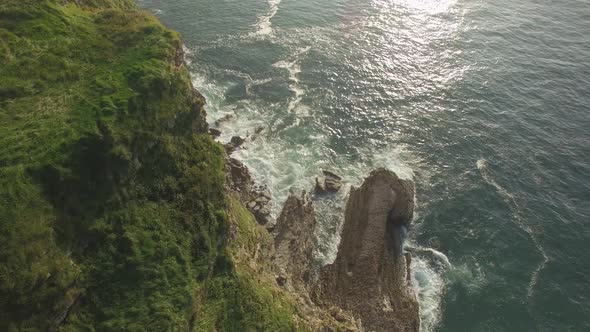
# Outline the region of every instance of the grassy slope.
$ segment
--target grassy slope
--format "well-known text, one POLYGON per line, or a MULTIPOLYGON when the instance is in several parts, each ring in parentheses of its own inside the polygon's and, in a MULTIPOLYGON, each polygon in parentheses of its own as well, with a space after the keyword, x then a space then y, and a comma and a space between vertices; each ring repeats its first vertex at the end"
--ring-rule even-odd
MULTIPOLYGON (((45 330, 57 327, 66 330, 228 330, 293 330, 292 309, 276 294, 234 264, 226 242, 230 221, 227 210, 237 208, 225 198, 222 148, 206 135, 201 100, 192 89, 187 72, 179 62, 180 39, 176 33, 166 29, 152 16, 137 10, 130 0, 2 0, 0 7, 0 330, 45 330)), ((251 223, 247 212, 241 211, 233 221, 240 223, 251 223)))

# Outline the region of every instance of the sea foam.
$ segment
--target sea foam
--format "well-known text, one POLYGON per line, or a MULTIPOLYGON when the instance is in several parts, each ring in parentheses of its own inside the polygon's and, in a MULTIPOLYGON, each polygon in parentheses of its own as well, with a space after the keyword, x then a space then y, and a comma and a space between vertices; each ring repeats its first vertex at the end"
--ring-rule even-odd
POLYGON ((527 234, 542 257, 542 261, 531 274, 531 278, 527 290, 527 297, 529 301, 531 301, 538 281, 539 275, 549 261, 550 260, 541 244, 536 236, 530 226, 525 223, 522 209, 513 194, 496 182, 490 173, 488 167, 487 159, 481 158, 475 163, 478 169, 485 182, 495 188, 498 193, 510 208, 513 214, 512 220, 516 226, 527 234))

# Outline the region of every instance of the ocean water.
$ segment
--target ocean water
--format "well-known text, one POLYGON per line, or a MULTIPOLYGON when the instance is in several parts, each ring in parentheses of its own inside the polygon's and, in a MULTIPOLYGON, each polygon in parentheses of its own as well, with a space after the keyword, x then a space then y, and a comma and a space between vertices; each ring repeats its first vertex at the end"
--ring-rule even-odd
MULTIPOLYGON (((417 181, 417 211, 407 250, 414 252, 413 279, 420 296, 422 331, 590 331, 590 174, 590 2, 586 0, 363 0, 139 0, 140 4, 183 35, 190 69, 196 86, 206 97, 210 124, 229 115, 229 119, 220 123, 223 143, 236 134, 250 138, 234 156, 246 162, 259 182, 268 184, 273 194, 275 215, 291 190, 309 189, 322 168, 344 175, 347 186, 358 185, 372 169, 381 165, 417 181)), ((327 264, 335 258, 346 195, 344 189, 339 195, 318 199, 317 264, 327 264)))

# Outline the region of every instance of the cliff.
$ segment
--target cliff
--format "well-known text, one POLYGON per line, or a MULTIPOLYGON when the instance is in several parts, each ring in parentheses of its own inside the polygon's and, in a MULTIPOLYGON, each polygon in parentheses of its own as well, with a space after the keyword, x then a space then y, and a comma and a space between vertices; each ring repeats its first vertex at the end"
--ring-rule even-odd
POLYGON ((241 248, 264 238, 247 211, 227 193, 224 149, 207 134, 203 97, 193 88, 183 62, 180 35, 162 26, 154 16, 138 10, 132 0, 2 0, 0 8, 0 331, 97 330, 105 331, 136 330, 295 330, 297 312, 289 300, 240 260, 241 248))

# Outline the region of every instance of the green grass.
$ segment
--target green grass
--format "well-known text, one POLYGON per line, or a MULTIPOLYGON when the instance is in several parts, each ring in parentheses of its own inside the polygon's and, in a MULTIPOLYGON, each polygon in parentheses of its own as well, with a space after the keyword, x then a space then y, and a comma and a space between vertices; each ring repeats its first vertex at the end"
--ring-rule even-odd
MULTIPOLYGON (((228 201, 225 195, 223 149, 207 135, 202 100, 193 92, 187 70, 177 62, 181 42, 178 34, 163 27, 153 16, 137 10, 131 1, 99 0, 3 0, 0 7, 0 331, 25 330, 107 331, 246 330, 293 330, 292 307, 256 279, 252 272, 242 269, 232 261, 232 251, 227 242, 229 230, 228 201)), ((239 219, 251 218, 244 209, 239 219)))
POLYGON ((294 331, 303 329, 294 323, 294 317, 298 313, 292 302, 278 287, 270 285, 275 281, 264 280, 263 275, 254 270, 263 268, 264 259, 254 259, 258 250, 258 256, 264 255, 264 247, 272 246, 272 241, 267 231, 259 227, 252 214, 235 198, 231 197, 228 204, 229 220, 236 233, 227 249, 231 257, 237 257, 233 273, 219 276, 205 282, 200 294, 201 302, 206 304, 199 309, 198 314, 201 319, 197 322, 196 330, 203 331, 217 330, 226 331, 294 331), (248 262, 255 262, 253 267, 248 262))

